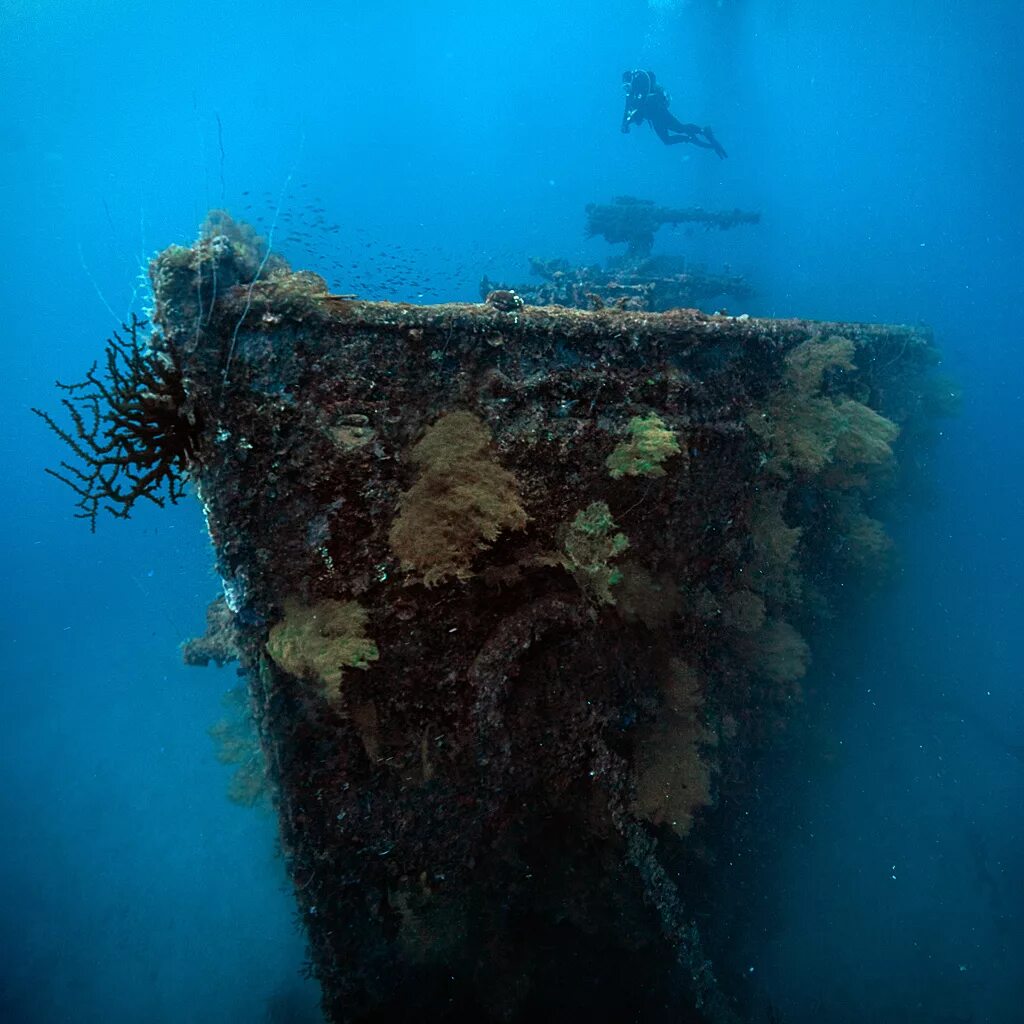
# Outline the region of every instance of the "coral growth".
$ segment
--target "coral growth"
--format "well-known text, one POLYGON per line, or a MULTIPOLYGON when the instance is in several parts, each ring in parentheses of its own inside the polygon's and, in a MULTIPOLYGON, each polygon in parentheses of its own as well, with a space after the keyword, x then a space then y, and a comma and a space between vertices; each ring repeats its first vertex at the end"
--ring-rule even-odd
POLYGON ((802 528, 789 526, 784 519, 783 511, 785 492, 777 490, 762 490, 758 495, 751 510, 750 533, 753 554, 748 569, 750 587, 763 595, 791 601, 800 595, 801 581, 796 555, 802 532, 802 528))
POLYGON ((712 802, 711 779, 713 765, 705 754, 716 742, 716 734, 703 723, 703 682, 698 672, 690 665, 680 659, 673 659, 663 686, 664 705, 655 723, 639 730, 636 787, 633 809, 635 813, 655 823, 666 822, 678 836, 685 836, 691 829, 695 812, 712 802))
POLYGON ((245 221, 236 221, 229 212, 223 209, 210 209, 200 229, 199 247, 215 239, 222 239, 229 244, 235 261, 251 269, 248 275, 249 280, 253 280, 268 254, 268 244, 266 238, 258 234, 255 228, 245 221))
POLYGON ((794 390, 803 395, 808 396, 819 393, 824 386, 826 373, 838 371, 852 371, 856 368, 853 359, 855 345, 848 339, 837 336, 831 336, 825 339, 811 338, 794 348, 785 358, 785 377, 794 390))
POLYGON ((792 696, 800 693, 794 684, 806 674, 810 659, 810 652, 806 642, 792 625, 782 619, 769 619, 762 628, 755 633, 743 636, 738 642, 738 649, 752 671, 774 685, 776 693, 780 696, 792 696))
POLYGON ((354 601, 325 600, 311 606, 293 598, 285 601, 283 618, 271 629, 267 643, 267 650, 277 665, 288 673, 311 681, 332 700, 339 696, 343 669, 348 667, 366 670, 380 656, 376 644, 365 635, 368 616, 366 610, 354 601))
POLYGON ((268 794, 269 787, 263 754, 259 744, 254 722, 249 710, 246 689, 240 687, 229 690, 221 700, 227 711, 227 716, 211 726, 208 732, 216 747, 216 758, 221 764, 237 766, 228 784, 228 797, 234 803, 247 807, 251 807, 263 802, 268 794))
POLYGON ((77 466, 61 461, 62 472, 47 468, 47 472, 69 486, 78 496, 76 517, 87 519, 93 532, 101 508, 118 518, 128 518, 136 502, 144 500, 161 507, 167 502, 174 504, 184 496, 186 475, 197 457, 201 426, 195 413, 186 410, 185 394, 180 369, 170 356, 155 353, 140 340, 145 322, 133 316, 123 335, 116 333, 108 340, 105 355, 105 373, 98 372, 95 362, 81 383, 56 385, 70 396, 61 400, 72 421, 73 430, 62 429, 48 413, 33 409, 84 465, 77 466))
POLYGON ((514 475, 499 465, 492 452, 490 431, 482 421, 470 412, 461 411, 446 414, 430 427, 411 451, 410 460, 420 469, 415 484, 399 499, 399 513, 389 533, 391 547, 404 569, 421 574, 423 583, 432 587, 448 577, 469 579, 473 557, 490 546, 503 530, 523 529, 528 518, 521 504, 514 475))
POLYGON ((740 589, 729 595, 723 609, 724 624, 729 628, 741 633, 752 633, 758 631, 764 625, 766 614, 764 598, 759 594, 747 589, 740 589))
POLYGON ((233 614, 222 595, 210 603, 206 612, 206 630, 202 636, 193 638, 181 644, 182 656, 185 664, 205 668, 211 660, 219 667, 238 659, 238 653, 233 614))
POLYGON ((889 567, 893 544, 882 523, 865 512, 861 496, 854 492, 841 496, 836 503, 836 522, 839 539, 838 553, 845 563, 863 576, 884 574, 889 567))
POLYGON ((622 569, 609 564, 628 548, 629 541, 625 534, 618 532, 606 502, 594 502, 579 512, 564 531, 561 543, 563 555, 562 563, 575 577, 584 593, 597 604, 616 604, 611 588, 623 579, 622 569))
POLYGON ((860 402, 850 399, 844 399, 835 404, 838 421, 834 452, 835 461, 852 466, 880 466, 888 462, 893 456, 892 445, 899 433, 899 428, 891 421, 860 402))
POLYGON ((625 476, 662 476, 666 474, 661 464, 667 459, 681 451, 674 433, 668 429, 662 418, 653 412, 645 416, 631 419, 628 426, 630 439, 617 446, 607 459, 607 465, 611 476, 616 479, 625 476))
POLYGON ((639 561, 631 560, 622 564, 622 575, 616 591, 617 612, 628 622, 640 622, 652 631, 666 628, 681 610, 681 601, 678 586, 669 574, 663 574, 656 578, 639 561))
POLYGON ((757 1016, 729 991, 735 976, 725 959, 720 993, 710 963, 728 941, 737 855, 749 858, 773 822, 763 797, 771 745, 790 725, 818 608, 864 589, 850 585, 850 563, 878 543, 879 485, 889 481, 894 420, 903 427, 931 341, 916 328, 767 321, 677 309, 662 316, 607 308, 595 313, 498 301, 424 307, 320 295, 317 280, 263 275, 250 289, 225 255, 199 309, 196 267, 174 254, 155 296, 163 335, 182 361, 191 402, 217 413, 197 469, 221 573, 230 580, 243 663, 273 784, 283 847, 328 1020, 506 1020, 664 1017, 727 1024, 757 1016), (238 374, 225 388, 225 354, 237 336, 238 374))
POLYGON ((489 292, 484 299, 485 303, 503 312, 513 313, 524 306, 524 300, 512 289, 496 289, 489 292))
POLYGON ((812 338, 798 346, 786 356, 785 382, 764 410, 748 417, 748 425, 765 442, 770 454, 767 467, 783 479, 795 475, 814 476, 833 463, 839 463, 846 475, 847 482, 852 485, 863 479, 849 472, 854 467, 882 465, 892 457, 891 445, 900 431, 895 424, 860 402, 848 397, 832 397, 831 379, 856 369, 852 359, 854 345, 846 338, 830 337, 823 340, 812 338))

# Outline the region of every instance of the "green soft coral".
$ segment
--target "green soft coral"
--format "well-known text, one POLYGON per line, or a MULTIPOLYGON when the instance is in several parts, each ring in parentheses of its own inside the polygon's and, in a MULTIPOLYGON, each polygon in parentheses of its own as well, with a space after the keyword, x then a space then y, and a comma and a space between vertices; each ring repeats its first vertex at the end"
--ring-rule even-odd
POLYGON ((585 593, 597 604, 616 604, 610 588, 622 581, 622 569, 609 563, 629 548, 629 540, 624 533, 616 532, 616 526, 607 504, 603 502, 594 502, 578 513, 566 530, 562 541, 563 565, 573 574, 585 593))
POLYGON ((609 456, 606 462, 611 476, 616 479, 626 476, 659 476, 666 475, 661 463, 680 452, 680 447, 674 433, 668 429, 662 418, 653 412, 645 416, 632 418, 627 428, 630 435, 629 440, 622 442, 609 456))

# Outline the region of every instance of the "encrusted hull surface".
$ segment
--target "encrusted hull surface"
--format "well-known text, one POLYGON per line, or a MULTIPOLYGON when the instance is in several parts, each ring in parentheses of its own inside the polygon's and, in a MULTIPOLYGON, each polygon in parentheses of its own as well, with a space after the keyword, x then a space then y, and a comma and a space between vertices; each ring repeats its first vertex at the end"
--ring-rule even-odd
POLYGON ((660 314, 524 306, 514 293, 495 293, 482 305, 404 306, 328 295, 319 279, 279 268, 257 284, 239 240, 220 237, 165 252, 154 262, 156 346, 180 366, 190 416, 203 425, 193 477, 206 512, 279 814, 281 838, 329 1020, 480 1020, 736 1020, 743 1012, 709 955, 715 929, 693 923, 714 913, 716 895, 705 887, 724 805, 740 809, 760 754, 796 712, 817 624, 845 580, 880 572, 889 542, 873 511, 892 499, 901 449, 919 443, 927 407, 925 375, 935 356, 929 335, 915 328, 733 318, 680 309, 660 314))

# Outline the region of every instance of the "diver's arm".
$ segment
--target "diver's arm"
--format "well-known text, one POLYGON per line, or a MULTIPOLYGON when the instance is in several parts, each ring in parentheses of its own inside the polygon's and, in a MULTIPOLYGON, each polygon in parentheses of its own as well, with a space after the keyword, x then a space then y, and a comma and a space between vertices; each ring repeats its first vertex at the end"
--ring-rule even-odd
POLYGON ((631 93, 627 98, 621 126, 622 133, 628 133, 631 124, 643 125, 644 121, 642 110, 643 99, 631 93))
POLYGON ((621 128, 622 133, 628 133, 631 124, 643 125, 644 119, 642 111, 647 95, 647 90, 641 87, 638 79, 635 75, 626 94, 625 106, 621 128))
POLYGON ((621 126, 621 133, 628 133, 631 121, 636 113, 636 109, 631 106, 632 96, 627 96, 621 126))

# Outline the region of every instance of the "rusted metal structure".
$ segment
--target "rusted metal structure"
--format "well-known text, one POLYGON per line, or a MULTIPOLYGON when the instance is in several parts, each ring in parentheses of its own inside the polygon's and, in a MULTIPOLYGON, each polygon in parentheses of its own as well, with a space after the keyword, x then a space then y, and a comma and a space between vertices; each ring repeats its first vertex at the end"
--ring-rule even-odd
POLYGON ((656 232, 664 225, 700 224, 709 229, 727 230, 742 224, 757 224, 761 218, 758 212, 737 209, 722 211, 707 210, 701 207, 660 207, 652 201, 629 196, 619 196, 610 203, 590 204, 586 207, 586 233, 588 237, 599 235, 612 244, 626 242, 628 256, 635 259, 646 257, 651 252, 656 232))
POLYGON ((892 496, 900 445, 916 443, 929 407, 927 371, 936 359, 931 339, 918 328, 711 316, 683 308, 660 314, 528 306, 512 291, 494 291, 484 303, 419 307, 330 296, 321 280, 269 259, 246 232, 224 219, 191 248, 171 247, 152 263, 156 305, 150 357, 173 369, 184 395, 177 412, 192 428, 190 477, 206 514, 279 815, 281 839, 330 1021, 567 1019, 725 1022, 744 1018, 726 977, 716 977, 704 921, 714 917, 716 895, 707 883, 716 835, 705 823, 714 806, 740 807, 759 753, 794 712, 818 620, 851 575, 878 572, 890 542, 873 512, 892 496))
POLYGON ((564 259, 530 259, 530 271, 542 281, 510 285, 483 279, 480 288, 482 299, 493 290, 515 290, 529 305, 555 305, 583 309, 615 308, 633 311, 659 312, 682 307, 714 308, 707 304, 722 298, 748 300, 755 292, 746 278, 727 267, 718 272, 674 254, 652 254, 655 233, 662 225, 701 225, 707 229, 725 230, 744 224, 758 224, 759 213, 738 210, 710 211, 699 207, 677 208, 658 207, 651 201, 619 196, 610 204, 589 204, 586 208, 586 237, 601 235, 611 244, 627 242, 626 252, 607 260, 607 266, 574 266, 564 259))

